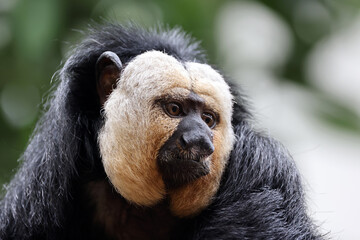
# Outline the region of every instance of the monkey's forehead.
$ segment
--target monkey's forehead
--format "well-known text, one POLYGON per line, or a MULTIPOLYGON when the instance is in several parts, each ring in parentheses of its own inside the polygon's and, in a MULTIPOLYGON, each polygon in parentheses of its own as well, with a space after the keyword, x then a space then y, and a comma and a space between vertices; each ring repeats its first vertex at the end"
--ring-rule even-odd
MULTIPOLYGON (((157 96, 172 94, 187 95, 193 92, 204 98, 206 102, 212 103, 222 108, 232 107, 232 96, 228 86, 221 75, 208 65, 192 62, 188 62, 182 63, 173 57, 158 51, 149 51, 135 57, 124 69, 117 86, 129 94, 139 94, 146 95, 152 99, 157 96)), ((222 111, 227 109, 221 109, 222 111)))

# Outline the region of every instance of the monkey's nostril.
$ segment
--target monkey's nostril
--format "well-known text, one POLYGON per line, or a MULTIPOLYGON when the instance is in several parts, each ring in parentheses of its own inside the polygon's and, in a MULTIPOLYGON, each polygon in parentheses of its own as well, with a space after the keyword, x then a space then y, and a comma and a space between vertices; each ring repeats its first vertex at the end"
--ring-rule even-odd
POLYGON ((215 148, 213 144, 211 143, 208 148, 208 154, 210 155, 214 152, 215 148))
POLYGON ((187 148, 188 143, 184 136, 185 135, 182 135, 179 140, 181 148, 184 150, 187 148))

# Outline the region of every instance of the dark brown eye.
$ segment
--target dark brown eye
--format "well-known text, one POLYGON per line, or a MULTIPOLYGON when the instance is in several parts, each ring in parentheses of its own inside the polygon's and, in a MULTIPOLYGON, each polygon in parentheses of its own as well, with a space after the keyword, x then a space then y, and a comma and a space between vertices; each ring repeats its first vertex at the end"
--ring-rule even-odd
POLYGON ((169 116, 173 117, 177 117, 182 115, 183 113, 182 108, 180 104, 173 102, 169 102, 171 103, 166 103, 164 106, 166 112, 169 116))
POLYGON ((210 112, 205 112, 202 114, 202 118, 205 123, 210 127, 208 128, 214 128, 216 124, 216 118, 214 114, 210 112))

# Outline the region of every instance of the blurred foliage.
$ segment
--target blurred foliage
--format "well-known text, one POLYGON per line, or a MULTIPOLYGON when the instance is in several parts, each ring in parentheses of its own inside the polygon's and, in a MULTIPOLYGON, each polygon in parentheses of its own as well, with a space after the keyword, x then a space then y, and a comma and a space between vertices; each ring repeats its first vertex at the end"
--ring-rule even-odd
MULTIPOLYGON (((78 30, 86 28, 91 21, 100 22, 109 19, 122 22, 130 19, 146 26, 153 26, 159 23, 167 23, 170 27, 180 26, 196 38, 202 40, 202 46, 207 50, 210 62, 219 64, 214 39, 214 27, 217 14, 220 8, 229 1, 221 0, 184 0, 180 1, 158 0, 154 1, 140 0, 107 0, 103 1, 87 0, 0 0, 0 70, 1 74, 0 85, 0 150, 1 154, 0 167, 0 184, 9 180, 18 164, 17 160, 25 148, 40 112, 42 99, 50 87, 50 81, 55 71, 59 69, 66 56, 66 52, 82 37, 78 30)), ((315 14, 309 9, 305 11, 299 12, 299 3, 307 0, 258 0, 263 4, 270 8, 286 22, 292 31, 294 42, 293 52, 286 65, 278 74, 287 81, 293 81, 317 91, 305 78, 304 71, 304 60, 313 46, 325 36, 330 34, 333 28, 338 28, 352 17, 351 14, 357 14, 360 4, 358 0, 345 0, 341 1, 331 0, 308 0, 317 4, 321 11, 315 14)), ((331 101, 330 106, 319 113, 324 120, 331 124, 349 129, 359 129, 358 116, 337 102, 331 101)))

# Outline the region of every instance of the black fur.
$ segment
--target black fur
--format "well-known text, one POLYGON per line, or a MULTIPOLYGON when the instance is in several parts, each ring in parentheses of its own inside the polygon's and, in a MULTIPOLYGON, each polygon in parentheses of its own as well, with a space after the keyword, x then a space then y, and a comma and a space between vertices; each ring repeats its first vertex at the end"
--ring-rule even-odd
MULTIPOLYGON (((93 225, 92 216, 83 193, 84 186, 91 180, 106 179, 97 147, 97 133, 103 122, 100 112, 100 106, 95 87, 95 62, 102 53, 109 50, 116 53, 124 65, 136 55, 152 49, 163 51, 182 61, 191 61, 206 62, 199 46, 179 30, 161 31, 145 31, 133 26, 122 26, 111 24, 93 28, 88 36, 74 51, 60 72, 58 86, 48 103, 46 112, 37 125, 29 144, 22 158, 22 164, 11 182, 5 188, 4 195, 0 203, 0 239, 106 239, 104 230, 93 225)), ((248 123, 249 116, 243 98, 238 97, 234 110, 233 122, 237 139, 218 192, 212 204, 198 216, 180 221, 172 237, 183 239, 320 239, 321 237, 306 214, 303 193, 298 173, 293 161, 280 144, 254 131, 248 123)))

